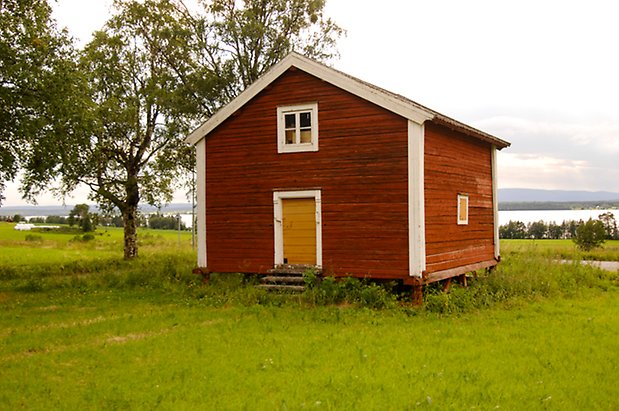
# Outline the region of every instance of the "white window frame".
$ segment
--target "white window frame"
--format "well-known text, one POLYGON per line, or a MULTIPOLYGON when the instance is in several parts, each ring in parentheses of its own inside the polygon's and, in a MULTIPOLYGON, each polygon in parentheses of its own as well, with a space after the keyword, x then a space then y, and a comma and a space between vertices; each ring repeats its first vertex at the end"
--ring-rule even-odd
POLYGON ((283 218, 282 199, 308 198, 313 198, 315 202, 316 239, 316 266, 322 269, 322 246, 321 201, 321 190, 304 190, 300 191, 276 191, 273 193, 274 215, 274 265, 280 265, 284 264, 283 239, 283 218))
MULTIPOLYGON (((278 149, 278 153, 311 152, 318 151, 318 103, 309 103, 307 104, 285 106, 277 107, 277 127, 278 149), (285 131, 285 121, 284 116, 291 113, 298 114, 304 112, 311 112, 311 143, 304 143, 286 144, 285 131)), ((299 122, 297 121, 296 133, 297 141, 300 141, 299 122)))
POLYGON ((468 225, 469 215, 469 195, 465 194, 458 194, 457 199, 457 224, 460 225, 468 225), (466 216, 465 220, 460 218, 461 214, 461 206, 463 202, 462 200, 464 200, 465 205, 466 216))

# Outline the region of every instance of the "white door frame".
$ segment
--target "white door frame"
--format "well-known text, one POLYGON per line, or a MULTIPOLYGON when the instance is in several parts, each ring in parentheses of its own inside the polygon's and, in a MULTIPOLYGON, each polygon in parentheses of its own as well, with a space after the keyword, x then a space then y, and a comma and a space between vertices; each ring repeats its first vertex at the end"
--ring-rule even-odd
POLYGON ((283 220, 282 199, 309 198, 313 198, 315 202, 316 238, 316 266, 322 269, 322 252, 321 207, 321 190, 302 190, 300 191, 276 191, 273 193, 274 215, 274 264, 279 265, 283 264, 283 220))

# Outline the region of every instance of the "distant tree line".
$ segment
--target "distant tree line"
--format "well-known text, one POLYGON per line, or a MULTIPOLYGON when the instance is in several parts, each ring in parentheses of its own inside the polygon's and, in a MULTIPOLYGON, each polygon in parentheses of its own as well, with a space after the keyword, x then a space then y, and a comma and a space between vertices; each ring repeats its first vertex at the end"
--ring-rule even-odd
POLYGON ((5 222, 13 222, 18 223, 24 221, 24 217, 19 214, 15 214, 14 216, 0 216, 0 221, 5 222))
MULTIPOLYGON (((520 221, 511 221, 506 224, 499 227, 499 237, 505 239, 572 239, 577 237, 578 228, 587 223, 582 220, 568 220, 558 224, 554 222, 547 223, 543 221, 539 221, 526 224, 520 221)), ((619 230, 613 213, 608 212, 600 215, 598 219, 593 221, 599 221, 600 226, 604 228, 604 235, 605 239, 619 239, 619 230)))
MULTIPOLYGON (((95 230, 96 226, 113 227, 123 227, 123 219, 121 215, 117 214, 110 214, 100 215, 96 213, 89 213, 89 207, 85 204, 76 205, 70 213, 68 217, 55 215, 49 216, 42 216, 32 217, 28 219, 18 214, 11 216, 0 216, 0 221, 7 222, 23 222, 27 221, 34 224, 66 224, 70 226, 76 226, 85 232, 90 232, 95 230)), ((148 227, 152 229, 162 229, 177 230, 179 227, 179 219, 175 216, 166 216, 158 213, 149 216, 139 215, 137 225, 143 227, 148 227)), ((185 224, 181 219, 180 224, 180 230, 188 230, 185 224)))
POLYGON ((179 221, 179 217, 171 216, 167 216, 156 214, 152 215, 148 218, 148 224, 149 228, 156 229, 167 229, 174 230, 179 229, 179 222, 180 224, 180 229, 185 231, 186 227, 182 221, 179 221))

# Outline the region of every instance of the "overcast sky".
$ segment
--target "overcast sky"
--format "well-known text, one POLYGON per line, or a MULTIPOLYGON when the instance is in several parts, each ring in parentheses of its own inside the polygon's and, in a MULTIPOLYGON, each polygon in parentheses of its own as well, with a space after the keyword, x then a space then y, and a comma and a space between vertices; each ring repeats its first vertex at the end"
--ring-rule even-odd
MULTIPOLYGON (((442 113, 513 143, 499 154, 499 188, 514 187, 619 192, 619 23, 619 1, 488 0, 426 0, 327 0, 326 14, 347 30, 347 37, 339 41, 340 59, 334 62, 335 68, 407 97, 442 113)), ((90 34, 104 23, 109 14, 111 0, 58 0, 55 15, 58 22, 83 44, 89 40, 90 34)), ((10 185, 5 205, 23 204, 15 187, 10 185)), ((39 197, 39 204, 55 203, 50 196, 39 197)))

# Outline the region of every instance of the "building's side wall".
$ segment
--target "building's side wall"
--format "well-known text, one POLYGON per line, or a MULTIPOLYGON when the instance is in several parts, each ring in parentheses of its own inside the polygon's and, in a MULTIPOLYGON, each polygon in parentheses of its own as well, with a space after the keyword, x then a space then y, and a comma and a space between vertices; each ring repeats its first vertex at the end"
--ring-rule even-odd
POLYGON ((408 276, 407 137, 407 120, 296 69, 291 69, 284 74, 210 134, 206 146, 206 222, 208 267, 211 271, 264 273, 274 265, 273 190, 322 190, 322 234, 323 266, 326 274, 363 276, 379 278, 399 278, 408 276), (277 154, 276 109, 278 105, 289 105, 318 102, 319 152, 277 154))
POLYGON ((494 259, 494 223, 492 179, 491 145, 428 121, 425 125, 425 174, 424 179, 425 183, 426 249, 426 271, 430 273, 494 259), (457 194, 467 194, 469 198, 469 217, 467 225, 457 225, 457 194))

